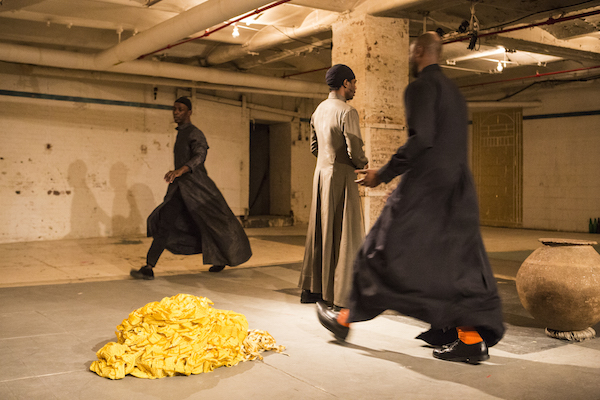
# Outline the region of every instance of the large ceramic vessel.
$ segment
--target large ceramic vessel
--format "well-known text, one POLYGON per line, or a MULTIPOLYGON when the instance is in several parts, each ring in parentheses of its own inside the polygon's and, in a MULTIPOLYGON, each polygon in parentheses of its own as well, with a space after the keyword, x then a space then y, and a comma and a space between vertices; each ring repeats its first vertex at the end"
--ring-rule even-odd
POLYGON ((561 332, 572 331, 583 331, 600 321, 600 256, 592 246, 598 242, 580 240, 562 239, 539 239, 543 246, 535 250, 522 264, 517 274, 516 285, 520 300, 524 307, 537 320, 543 323, 548 329, 561 332))

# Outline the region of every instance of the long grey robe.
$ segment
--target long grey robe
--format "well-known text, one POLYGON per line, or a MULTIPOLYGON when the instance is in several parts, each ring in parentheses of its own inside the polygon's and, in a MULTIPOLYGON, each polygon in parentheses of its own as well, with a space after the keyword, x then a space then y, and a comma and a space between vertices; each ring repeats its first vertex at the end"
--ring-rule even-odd
POLYGON ((311 118, 312 135, 311 142, 311 152, 318 158, 314 174, 312 200, 303 264, 299 286, 315 293, 322 293, 323 299, 336 305, 346 307, 348 303, 351 286, 353 260, 364 238, 364 226, 361 202, 354 170, 368 164, 364 153, 357 111, 332 91, 328 98, 317 107, 311 118))
POLYGON ((179 127, 174 149, 174 164, 176 170, 187 164, 191 171, 182 175, 169 185, 164 201, 149 215, 147 223, 147 235, 151 236, 158 231, 159 215, 162 208, 173 196, 179 188, 186 209, 178 217, 175 223, 176 233, 170 236, 166 249, 175 254, 194 254, 203 253, 203 264, 235 266, 247 261, 252 255, 248 239, 240 223, 230 209, 218 188, 208 176, 204 164, 207 155, 208 145, 204 134, 192 124, 185 124, 179 127))
POLYGON ((465 100, 454 84, 443 75, 439 66, 431 65, 422 70, 419 78, 407 86, 405 94, 406 111, 409 139, 378 173, 381 181, 388 182, 397 175, 404 174, 401 183, 390 196, 380 216, 367 236, 355 262, 349 322, 369 320, 389 308, 432 324, 431 330, 418 337, 432 344, 449 343, 456 339, 456 326, 475 326, 489 347, 498 342, 504 333, 501 304, 495 281, 480 234, 477 196, 467 159, 467 110, 465 100))

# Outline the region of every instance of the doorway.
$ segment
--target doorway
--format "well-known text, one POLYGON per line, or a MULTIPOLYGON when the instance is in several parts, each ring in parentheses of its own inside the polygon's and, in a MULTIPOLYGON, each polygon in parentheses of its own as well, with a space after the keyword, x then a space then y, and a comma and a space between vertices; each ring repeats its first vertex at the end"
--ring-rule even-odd
POLYGON ((275 123, 254 123, 250 125, 250 159, 249 194, 249 216, 291 216, 291 123, 275 123))
POLYGON ((249 183, 249 216, 270 215, 270 134, 269 125, 252 123, 250 126, 250 160, 249 183))
POLYGON ((473 168, 473 173, 478 193, 480 210, 480 220, 482 225, 517 228, 522 226, 522 109, 507 109, 473 113, 473 150, 472 154, 473 168))

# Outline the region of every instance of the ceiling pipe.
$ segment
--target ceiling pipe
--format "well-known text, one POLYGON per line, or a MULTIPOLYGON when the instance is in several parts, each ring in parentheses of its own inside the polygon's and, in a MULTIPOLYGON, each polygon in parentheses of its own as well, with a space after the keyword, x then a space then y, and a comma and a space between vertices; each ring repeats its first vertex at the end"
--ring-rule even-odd
MULTIPOLYGON (((100 71, 107 70, 115 65, 134 60, 143 55, 199 32, 231 18, 236 17, 255 8, 269 4, 268 0, 209 0, 130 38, 111 48, 95 54, 68 52, 59 52, 55 50, 38 48, 28 48, 31 53, 28 58, 35 60, 34 64, 57 67, 100 71), (56 54, 60 54, 61 59, 57 58, 56 54)), ((0 53, 0 59, 8 61, 8 57, 0 53)), ((24 50, 16 50, 12 52, 24 53, 24 50)))
POLYGON ((93 56, 93 61, 97 70, 104 70, 114 65, 137 59, 140 56, 152 52, 158 48, 168 45, 198 32, 209 28, 229 19, 269 3, 268 0, 209 0, 159 24, 152 28, 138 34, 111 48, 93 56))
MULTIPOLYGON (((190 80, 157 77, 137 75, 131 75, 101 71, 69 70, 49 67, 33 66, 25 66, 25 70, 18 69, 18 74, 29 74, 35 76, 53 77, 86 80, 91 81, 99 81, 122 82, 128 83, 181 88, 191 88, 211 90, 226 92, 251 93, 290 97, 323 99, 325 95, 323 92, 303 92, 281 91, 268 89, 218 84, 202 83, 190 80)), ((23 64, 11 64, 16 67, 23 66, 23 64)), ((10 71, 6 73, 15 73, 10 71)))
MULTIPOLYGON (((305 21, 310 21, 298 28, 283 28, 280 30, 273 27, 267 27, 256 33, 249 41, 242 45, 232 45, 216 49, 205 60, 208 65, 214 65, 226 63, 226 62, 282 44, 294 39, 301 39, 308 36, 324 32, 331 30, 332 24, 336 22, 343 13, 329 12, 317 10, 307 17, 305 21)), ((420 2, 423 0, 379 0, 375 2, 367 0, 356 6, 354 10, 347 10, 344 12, 362 13, 373 15, 377 15, 393 9, 410 6, 420 2)))
MULTIPOLYGON (((211 83, 216 84, 250 87, 288 92, 313 93, 328 94, 328 87, 324 84, 295 80, 284 79, 250 74, 162 62, 137 60, 123 63, 111 67, 106 71, 126 74, 141 75, 211 83)), ((91 70, 96 71, 95 65, 81 62, 80 54, 57 50, 43 49, 11 44, 0 43, 0 60, 10 62, 71 69, 91 70)))
MULTIPOLYGON (((592 11, 555 19, 551 17, 545 21, 539 22, 511 28, 488 31, 487 32, 483 31, 478 32, 477 37, 480 38, 488 36, 495 35, 517 31, 529 28, 555 24, 572 20, 600 14, 600 10, 592 11)), ((471 35, 468 35, 449 39, 443 41, 443 44, 446 44, 464 41, 471 40, 471 35)))
POLYGON ((178 42, 174 44, 170 44, 164 47, 149 53, 144 54, 139 57, 140 59, 152 54, 154 54, 161 51, 170 49, 180 45, 206 37, 210 36, 212 34, 253 15, 259 14, 267 10, 288 2, 292 0, 280 0, 276 2, 263 7, 260 7, 254 10, 240 16, 234 19, 231 19, 223 23, 219 26, 215 28, 211 29, 206 29, 204 33, 200 36, 186 39, 178 42))
POLYGON ((31 47, 4 43, 0 43, 0 60, 4 61, 52 67, 93 71, 108 71, 129 74, 154 76, 158 77, 189 80, 233 86, 241 86, 289 92, 328 93, 326 85, 300 81, 293 81, 255 75, 168 63, 145 61, 131 61, 153 50, 223 21, 237 16, 253 8, 265 5, 267 0, 209 0, 201 4, 123 42, 112 48, 97 54, 89 54, 31 47))
POLYGON ((251 87, 283 91, 328 93, 328 85, 305 81, 284 79, 251 74, 199 67, 171 63, 137 60, 115 66, 110 71, 119 73, 166 77, 167 78, 180 79, 184 77, 189 80, 218 84, 251 87))
POLYGON ((315 48, 330 46, 332 42, 332 39, 327 39, 323 40, 319 40, 307 45, 290 49, 285 49, 278 53, 273 55, 262 58, 253 58, 247 61, 244 60, 237 63, 237 68, 244 70, 250 69, 260 65, 281 61, 291 57, 296 56, 302 53, 309 53, 313 52, 315 48))
POLYGON ((210 53, 205 61, 209 65, 215 65, 222 64, 235 59, 243 57, 249 54, 258 52, 292 40, 306 37, 330 30, 333 23, 339 18, 339 14, 334 12, 315 11, 306 19, 311 21, 309 24, 295 28, 277 28, 270 26, 263 28, 252 37, 249 41, 242 45, 235 45, 223 46, 210 53))
POLYGON ((365 0, 360 4, 355 7, 355 11, 356 11, 370 15, 378 16, 379 15, 386 12, 397 9, 399 10, 409 8, 409 7, 423 3, 423 0, 379 0, 377 1, 365 0))
POLYGON ((600 64, 595 66, 578 68, 569 70, 557 71, 550 72, 539 74, 514 78, 510 78, 506 79, 474 84, 459 86, 460 89, 468 89, 490 85, 495 84, 500 84, 508 82, 515 81, 531 79, 536 79, 548 76, 563 74, 574 73, 584 71, 588 71, 596 69, 600 69, 600 64))

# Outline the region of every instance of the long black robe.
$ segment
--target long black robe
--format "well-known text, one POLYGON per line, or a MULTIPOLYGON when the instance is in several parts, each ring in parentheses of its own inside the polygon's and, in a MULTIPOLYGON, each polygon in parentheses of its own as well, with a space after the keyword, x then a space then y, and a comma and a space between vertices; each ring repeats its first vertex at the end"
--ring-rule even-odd
POLYGON ((432 344, 448 343, 456 339, 456 326, 475 326, 489 347, 496 344, 504 334, 501 305, 495 281, 480 234, 477 196, 467 159, 468 121, 466 103, 456 86, 443 75, 438 65, 429 65, 405 90, 405 103, 409 138, 385 166, 378 171, 379 177, 384 183, 403 173, 401 182, 390 196, 380 216, 368 234, 355 261, 349 320, 353 322, 371 319, 389 308, 431 324, 431 330, 418 337, 432 344))
POLYGON ((164 201, 149 215, 147 223, 147 235, 152 236, 159 228, 159 217, 161 210, 179 188, 185 207, 184 213, 179 214, 175 223, 175 233, 170 235, 166 249, 175 254, 194 254, 203 253, 203 264, 235 266, 247 261, 252 255, 248 239, 240 223, 231 210, 217 187, 207 174, 204 164, 207 155, 208 145, 204 134, 192 124, 185 124, 179 127, 174 149, 174 164, 176 170, 187 164, 191 171, 182 175, 169 185, 164 201))

